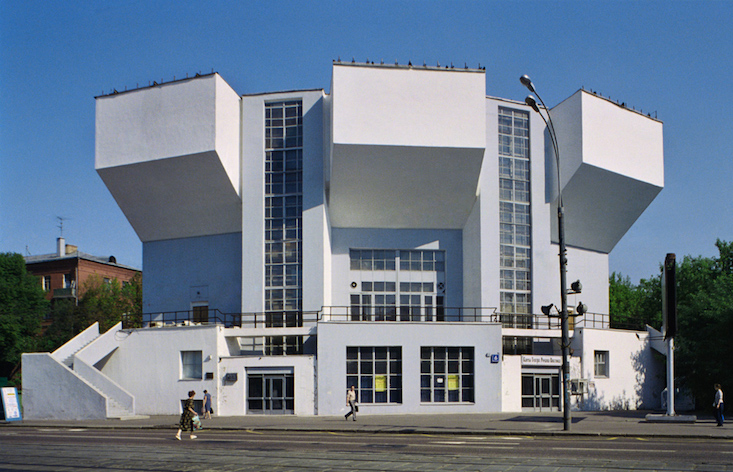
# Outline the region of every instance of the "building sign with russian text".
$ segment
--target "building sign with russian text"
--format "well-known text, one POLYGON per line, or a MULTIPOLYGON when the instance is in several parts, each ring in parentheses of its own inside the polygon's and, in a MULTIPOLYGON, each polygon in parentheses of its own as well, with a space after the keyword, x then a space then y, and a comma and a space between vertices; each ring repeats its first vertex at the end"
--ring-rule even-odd
POLYGON ((521 360, 522 366, 545 366, 558 367, 562 366, 562 356, 542 355, 522 355, 521 360))

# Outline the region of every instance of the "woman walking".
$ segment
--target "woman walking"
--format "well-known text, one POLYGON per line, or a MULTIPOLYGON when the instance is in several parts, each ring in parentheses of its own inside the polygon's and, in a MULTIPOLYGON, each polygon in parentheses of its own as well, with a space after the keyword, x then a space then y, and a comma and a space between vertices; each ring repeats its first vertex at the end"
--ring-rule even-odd
POLYGON ((211 417, 212 405, 212 401, 211 394, 206 390, 204 390, 204 419, 210 419, 211 417))
POLYGON ((181 441, 181 432, 184 431, 190 430, 190 439, 195 439, 198 437, 193 434, 194 429, 193 418, 198 415, 194 409, 194 401, 195 391, 188 391, 189 398, 185 401, 182 414, 181 415, 179 423, 179 428, 174 438, 181 441))

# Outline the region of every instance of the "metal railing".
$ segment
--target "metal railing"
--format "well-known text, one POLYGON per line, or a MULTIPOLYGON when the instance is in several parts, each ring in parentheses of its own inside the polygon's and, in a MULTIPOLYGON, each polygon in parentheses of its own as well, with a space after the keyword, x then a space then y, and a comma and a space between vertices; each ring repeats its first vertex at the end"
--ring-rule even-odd
MULTIPOLYGON (((561 322, 559 316, 534 315, 516 314, 498 314, 503 328, 531 329, 536 330, 561 329, 561 322)), ((590 313, 586 313, 582 315, 569 317, 569 327, 572 331, 575 328, 588 328, 607 329, 611 328, 610 316, 608 314, 590 313)))
POLYGON ((321 321, 352 321, 405 322, 409 321, 416 322, 498 322, 498 316, 495 308, 451 307, 392 307, 350 306, 324 306, 321 310, 321 321))
POLYGON ((53 290, 53 298, 76 298, 76 287, 68 287, 66 288, 57 288, 53 290))
MULTIPOLYGON (((610 315, 606 314, 592 313, 585 313, 584 315, 576 317, 574 324, 572 321, 570 326, 590 328, 607 329, 611 329, 611 322, 610 315)), ((572 316, 569 320, 573 320, 572 316)))
POLYGON ((145 313, 141 315, 122 315, 123 329, 159 327, 210 325, 221 325, 227 328, 239 327, 256 328, 300 327, 315 325, 319 319, 319 312, 297 311, 246 313, 225 313, 217 309, 210 309, 206 310, 199 310, 177 311, 145 313))
MULTIPOLYGON (((219 325, 229 328, 237 327, 256 328, 278 328, 315 326, 319 322, 420 322, 424 323, 439 322, 468 322, 501 323, 503 328, 542 330, 560 329, 560 318, 545 315, 497 313, 495 308, 455 307, 442 307, 431 309, 420 307, 373 307, 325 306, 319 311, 294 311, 238 313, 224 313, 217 309, 145 313, 141 315, 122 315, 122 329, 174 326, 219 325)), ((570 328, 584 327, 601 329, 622 328, 613 324, 608 314, 586 313, 584 315, 570 318, 570 328)))

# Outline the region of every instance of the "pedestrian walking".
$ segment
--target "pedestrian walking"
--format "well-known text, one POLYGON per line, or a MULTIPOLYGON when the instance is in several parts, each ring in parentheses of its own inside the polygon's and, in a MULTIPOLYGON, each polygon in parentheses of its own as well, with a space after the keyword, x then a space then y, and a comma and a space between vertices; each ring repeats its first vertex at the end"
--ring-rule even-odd
POLYGON ((189 398, 184 402, 183 411, 180 418, 179 427, 174 439, 181 440, 181 432, 184 431, 190 430, 190 439, 195 439, 198 437, 193 434, 194 430, 194 425, 193 418, 198 415, 194 409, 194 401, 195 391, 188 391, 189 398))
POLYGON ((358 410, 356 403, 356 397, 355 388, 353 384, 347 392, 346 400, 346 404, 350 407, 350 411, 344 416, 347 421, 349 416, 352 416, 353 421, 356 421, 356 413, 358 410))
POLYGON ((722 427, 724 423, 724 409, 723 392, 720 384, 715 384, 714 386, 715 392, 716 390, 713 406, 715 409, 715 416, 717 423, 717 427, 722 427))
POLYGON ((212 401, 211 394, 206 390, 204 390, 204 419, 209 419, 211 418, 212 406, 212 401))

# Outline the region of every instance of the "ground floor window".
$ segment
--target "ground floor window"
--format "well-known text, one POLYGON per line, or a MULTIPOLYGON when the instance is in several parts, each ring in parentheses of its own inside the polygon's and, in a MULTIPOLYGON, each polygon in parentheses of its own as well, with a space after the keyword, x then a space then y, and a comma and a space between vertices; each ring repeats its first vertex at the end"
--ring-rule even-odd
POLYGON ((421 402, 433 402, 437 403, 450 402, 474 402, 474 347, 421 347, 421 402))
POLYGON ((595 377, 605 378, 609 377, 608 351, 594 351, 594 373, 595 377))
POLYGON ((523 410, 536 411, 558 411, 560 404, 560 378, 559 373, 522 373, 522 406, 523 410))
POLYGON ((347 347, 346 360, 346 391, 354 386, 357 394, 357 398, 360 403, 402 403, 402 352, 400 346, 380 347, 347 347))
POLYGON ((294 375, 291 373, 278 373, 274 374, 262 373, 248 373, 247 378, 247 408, 249 413, 276 414, 294 414, 294 375))
POLYGON ((184 380, 197 380, 202 379, 202 351, 180 351, 181 359, 181 374, 180 378, 184 380))

